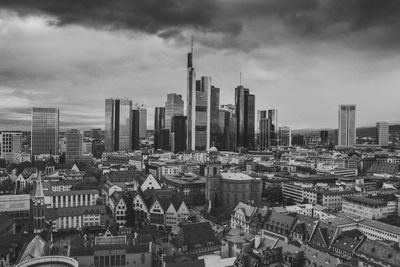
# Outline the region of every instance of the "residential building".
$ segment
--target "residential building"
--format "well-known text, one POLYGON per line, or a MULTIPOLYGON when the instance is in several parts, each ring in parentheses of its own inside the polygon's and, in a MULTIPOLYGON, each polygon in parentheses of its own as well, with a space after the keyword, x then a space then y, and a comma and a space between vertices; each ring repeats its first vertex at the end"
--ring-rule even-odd
POLYGON ((31 135, 31 154, 33 158, 36 155, 44 154, 57 155, 59 154, 59 110, 55 108, 49 108, 33 107, 32 110, 31 135))
POLYGON ((362 218, 377 219, 387 218, 389 214, 388 207, 388 202, 377 199, 368 198, 360 196, 351 196, 343 198, 342 203, 342 211, 362 218))
POLYGON ((132 101, 125 99, 105 99, 105 140, 104 138, 105 145, 105 151, 109 152, 113 151, 132 150, 132 101))

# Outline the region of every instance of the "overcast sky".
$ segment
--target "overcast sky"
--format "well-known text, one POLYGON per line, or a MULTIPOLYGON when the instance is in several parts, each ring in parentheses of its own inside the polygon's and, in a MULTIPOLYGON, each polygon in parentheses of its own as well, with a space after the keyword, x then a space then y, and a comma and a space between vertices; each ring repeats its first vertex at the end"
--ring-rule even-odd
POLYGON ((153 108, 164 104, 167 93, 177 92, 186 96, 186 55, 190 48, 190 37, 195 37, 194 60, 197 76, 211 76, 213 85, 221 88, 221 104, 234 103, 234 88, 239 82, 239 73, 242 72, 242 83, 256 95, 256 109, 279 109, 279 125, 288 125, 293 129, 337 127, 337 108, 339 104, 357 104, 357 126, 374 125, 376 121, 400 122, 399 106, 400 100, 400 1, 394 0, 295 0, 115 0, 43 0, 37 1, 15 0, 0 0, 0 129, 30 129, 30 107, 35 106, 50 106, 60 108, 61 128, 81 127, 104 127, 104 99, 111 97, 126 97, 149 108, 148 125, 152 127, 153 108))

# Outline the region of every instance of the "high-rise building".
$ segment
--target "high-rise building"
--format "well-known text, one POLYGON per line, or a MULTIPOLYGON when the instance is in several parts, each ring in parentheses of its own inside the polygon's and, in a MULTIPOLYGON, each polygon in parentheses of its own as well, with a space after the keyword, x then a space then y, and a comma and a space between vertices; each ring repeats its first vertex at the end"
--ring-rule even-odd
POLYGON ((139 128, 140 118, 140 114, 138 109, 133 109, 131 112, 131 117, 132 121, 131 124, 132 130, 131 140, 132 144, 132 148, 133 150, 137 150, 140 148, 139 139, 139 128))
POLYGON ((142 139, 146 139, 147 137, 147 110, 143 105, 139 107, 138 106, 139 114, 139 138, 142 139))
POLYGON ((237 146, 239 147, 254 148, 255 116, 255 96, 250 94, 249 89, 245 88, 241 85, 235 88, 235 104, 236 108, 237 128, 237 146))
POLYGON ((355 120, 356 106, 354 105, 340 105, 338 111, 338 146, 353 146, 356 142, 356 131, 355 120))
POLYGON ((33 158, 36 155, 42 154, 46 154, 59 155, 59 110, 55 108, 49 108, 33 107, 32 110, 31 137, 31 154, 33 158))
POLYGON ((165 128, 171 130, 172 126, 172 117, 175 116, 183 116, 184 114, 184 102, 182 98, 182 95, 174 94, 176 93, 172 93, 167 95, 167 100, 165 103, 165 128))
POLYGON ((99 128, 94 128, 90 129, 90 132, 89 137, 95 139, 101 139, 101 129, 99 128))
POLYGON ((259 149, 261 150, 265 150, 271 146, 271 136, 270 138, 271 132, 271 124, 270 120, 266 117, 260 117, 259 124, 259 137, 260 135, 259 142, 259 149))
POLYGON ((165 128, 165 107, 157 107, 155 108, 154 123, 154 129, 155 131, 161 129, 165 128))
POLYGON ((389 142, 389 126, 388 122, 377 122, 376 125, 376 144, 377 144, 384 147, 388 146, 389 142))
POLYGON ((7 160, 7 161, 12 162, 14 161, 14 155, 22 152, 22 132, 20 131, 2 131, 0 134, 0 157, 7 160))
POLYGON ((154 132, 154 148, 156 149, 160 149, 168 151, 170 150, 170 130, 166 129, 161 129, 154 132))
POLYGON ((132 105, 132 101, 125 99, 105 99, 105 150, 108 152, 113 151, 130 150, 132 147, 132 120, 131 115, 132 105))
POLYGON ((170 149, 176 153, 179 152, 182 152, 186 150, 186 116, 173 116, 172 119, 172 126, 171 130, 173 134, 174 141, 173 143, 173 147, 170 149))
POLYGON ((291 146, 291 131, 290 127, 286 126, 281 126, 283 127, 279 127, 279 140, 281 145, 284 146, 291 146))
POLYGON ((222 144, 223 142, 223 126, 221 130, 221 124, 219 111, 220 101, 220 88, 217 88, 213 86, 211 86, 210 107, 210 146, 215 146, 218 150, 222 150, 223 146, 222 144))
POLYGON ((208 150, 210 146, 210 120, 211 98, 211 77, 202 76, 201 79, 196 81, 195 104, 195 108, 193 112, 194 116, 193 120, 194 124, 192 127, 192 150, 208 150))
POLYGON ((223 122, 224 130, 223 138, 224 140, 224 150, 229 151, 236 151, 237 149, 237 121, 235 113, 235 105, 229 104, 227 105, 221 105, 220 109, 220 113, 222 113, 224 118, 224 124, 223 122))
POLYGON ((73 163, 82 159, 82 153, 83 155, 82 148, 83 143, 82 139, 83 137, 82 132, 76 129, 72 129, 67 131, 66 136, 66 163, 69 164, 73 164, 73 163))
POLYGON ((321 144, 327 144, 328 142, 328 137, 329 135, 327 130, 321 130, 320 133, 321 144))
POLYGON ((195 70, 193 64, 193 39, 192 41, 191 50, 187 56, 187 100, 186 104, 187 128, 187 149, 191 150, 195 150, 194 134, 195 136, 195 122, 194 124, 196 105, 196 77, 195 70))
POLYGON ((279 140, 278 115, 278 110, 274 109, 270 109, 269 111, 268 109, 268 119, 269 119, 271 124, 270 128, 271 134, 270 132, 271 144, 272 146, 276 146, 279 144, 279 140))

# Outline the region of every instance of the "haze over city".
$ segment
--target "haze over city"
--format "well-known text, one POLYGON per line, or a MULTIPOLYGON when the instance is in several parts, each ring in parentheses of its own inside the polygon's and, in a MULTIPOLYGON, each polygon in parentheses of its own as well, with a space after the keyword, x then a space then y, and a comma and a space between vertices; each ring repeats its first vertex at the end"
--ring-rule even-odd
POLYGON ((104 99, 111 97, 126 97, 148 108, 148 128, 152 128, 152 109, 164 103, 167 93, 186 94, 186 55, 190 48, 190 38, 194 37, 194 62, 198 75, 211 76, 213 85, 221 88, 221 104, 234 103, 234 89, 239 83, 239 73, 242 72, 242 84, 256 96, 256 109, 278 108, 281 125, 289 125, 292 129, 315 128, 335 128, 337 124, 337 106, 344 103, 357 104, 357 126, 372 126, 377 121, 386 120, 392 124, 398 122, 397 104, 400 99, 400 91, 397 87, 400 66, 398 28, 400 3, 396 1, 328 1, 302 0, 295 3, 286 0, 254 1, 175 1, 106 1, 101 3, 85 0, 72 3, 68 1, 43 1, 39 4, 29 1, 0 1, 0 91, 2 102, 0 106, 0 128, 30 129, 31 106, 47 106, 60 108, 60 128, 104 127, 104 99))

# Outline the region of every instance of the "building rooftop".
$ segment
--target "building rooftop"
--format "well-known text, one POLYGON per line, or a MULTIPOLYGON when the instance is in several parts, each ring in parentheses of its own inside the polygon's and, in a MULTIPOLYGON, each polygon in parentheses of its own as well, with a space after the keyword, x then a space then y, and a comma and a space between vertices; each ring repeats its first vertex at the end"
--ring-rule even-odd
POLYGON ((254 179, 254 178, 248 175, 243 173, 229 172, 224 172, 220 174, 223 179, 232 180, 250 180, 254 179))
POLYGON ((360 196, 347 196, 349 197, 344 197, 343 201, 348 201, 350 202, 362 204, 370 206, 381 206, 386 204, 386 202, 380 200, 368 198, 360 196))
POLYGON ((50 190, 44 191, 45 196, 57 196, 70 195, 74 195, 91 194, 97 194, 100 192, 96 189, 89 189, 85 190, 79 190, 61 191, 52 191, 50 190))

